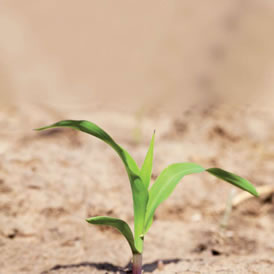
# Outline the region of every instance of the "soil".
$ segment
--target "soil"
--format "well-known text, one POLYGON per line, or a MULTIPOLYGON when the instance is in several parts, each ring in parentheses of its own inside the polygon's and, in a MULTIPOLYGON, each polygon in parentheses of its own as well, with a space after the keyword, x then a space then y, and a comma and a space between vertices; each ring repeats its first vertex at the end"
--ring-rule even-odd
MULTIPOLYGON (((82 133, 67 129, 59 129, 43 132, 35 132, 30 129, 63 119, 86 119, 97 123, 112 135, 141 165, 154 129, 156 129, 155 160, 153 174, 153 181, 164 167, 173 162, 192 161, 207 167, 221 167, 246 177, 259 189, 263 186, 273 186, 274 135, 273 131, 274 113, 252 107, 232 108, 228 106, 193 107, 176 115, 167 115, 158 111, 145 111, 141 118, 126 112, 112 111, 103 112, 97 108, 74 110, 51 109, 42 105, 28 104, 15 104, 1 108, 0 115, 1 132, 0 157, 0 274, 29 273, 51 274, 64 273, 129 273, 131 256, 129 248, 123 237, 113 229, 86 224, 85 218, 97 215, 107 215, 124 219, 132 226, 133 220, 130 188, 123 165, 112 149, 100 141, 82 133)), ((155 221, 145 238, 144 273, 274 273, 274 195, 271 189, 257 198, 246 199, 234 206, 226 225, 223 221, 226 205, 234 187, 206 174, 196 174, 184 178, 170 198, 157 209, 155 221)), ((234 200, 243 192, 236 190, 234 200)))

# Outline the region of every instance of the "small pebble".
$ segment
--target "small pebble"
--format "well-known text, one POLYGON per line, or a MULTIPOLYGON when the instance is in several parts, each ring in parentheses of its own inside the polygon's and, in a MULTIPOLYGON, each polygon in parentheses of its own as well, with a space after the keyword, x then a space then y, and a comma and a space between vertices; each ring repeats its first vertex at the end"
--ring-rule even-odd
POLYGON ((161 261, 158 262, 157 269, 161 271, 162 270, 164 269, 164 265, 163 261, 159 260, 161 261))
POLYGON ((191 218, 193 222, 197 222, 201 220, 202 218, 201 214, 197 213, 193 215, 192 216, 191 218))

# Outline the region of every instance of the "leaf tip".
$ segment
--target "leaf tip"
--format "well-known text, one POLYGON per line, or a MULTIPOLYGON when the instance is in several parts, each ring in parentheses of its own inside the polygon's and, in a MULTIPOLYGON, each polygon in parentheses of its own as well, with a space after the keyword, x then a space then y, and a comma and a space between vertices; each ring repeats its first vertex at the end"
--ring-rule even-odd
POLYGON ((235 174, 219 168, 208 168, 210 169, 206 169, 206 171, 220 179, 221 179, 228 182, 237 187, 238 187, 243 190, 248 192, 252 195, 256 197, 259 197, 259 195, 255 187, 247 180, 235 174))
POLYGON ((259 197, 259 194, 255 188, 254 188, 253 192, 255 193, 251 193, 256 197, 259 197))
POLYGON ((32 130, 37 131, 41 131, 47 129, 51 128, 49 127, 51 126, 44 126, 46 127, 35 128, 32 130))

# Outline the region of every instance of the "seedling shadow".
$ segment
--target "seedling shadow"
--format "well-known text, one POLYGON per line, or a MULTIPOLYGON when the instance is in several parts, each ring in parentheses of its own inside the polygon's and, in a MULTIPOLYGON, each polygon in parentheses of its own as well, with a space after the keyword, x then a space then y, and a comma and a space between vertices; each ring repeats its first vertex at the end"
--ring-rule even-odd
MULTIPOLYGON (((121 267, 108 263, 104 262, 100 263, 85 262, 81 262, 76 264, 72 264, 56 265, 54 266, 48 270, 42 272, 41 274, 50 274, 50 272, 58 270, 75 268, 86 267, 90 268, 94 268, 98 270, 102 270, 107 271, 111 273, 127 274, 131 273, 132 264, 128 263, 125 267, 121 267)), ((181 261, 181 259, 168 259, 164 260, 157 260, 151 263, 144 264, 142 269, 146 272, 151 273, 158 268, 160 262, 164 265, 166 265, 172 263, 177 263, 181 261)))

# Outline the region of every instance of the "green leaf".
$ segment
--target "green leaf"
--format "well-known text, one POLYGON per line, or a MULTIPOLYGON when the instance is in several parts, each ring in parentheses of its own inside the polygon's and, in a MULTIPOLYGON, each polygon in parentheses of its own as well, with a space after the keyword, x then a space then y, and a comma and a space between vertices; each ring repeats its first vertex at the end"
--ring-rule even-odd
POLYGON ((141 236, 143 234, 145 217, 146 207, 148 199, 148 190, 144 185, 140 176, 140 171, 136 163, 129 153, 114 141, 112 137, 97 125, 91 122, 83 120, 63 120, 52 125, 40 128, 35 130, 42 130, 49 129, 57 127, 66 127, 75 129, 87 133, 100 139, 111 146, 118 154, 123 162, 125 166, 131 184, 131 188, 133 197, 134 213, 134 221, 135 243, 137 249, 142 251, 143 247, 143 240, 141 236))
POLYGON ((111 136, 98 126, 95 124, 91 122, 83 120, 65 120, 57 122, 51 125, 36 129, 38 131, 59 127, 66 127, 75 129, 89 134, 100 139, 111 146, 118 154, 124 163, 129 176, 130 178, 132 173, 140 174, 139 173, 139 169, 136 163, 126 150, 125 150, 114 141, 111 136))
POLYGON ((146 188, 148 188, 150 183, 152 171, 153 161, 154 143, 155 136, 155 132, 154 131, 151 142, 143 164, 141 170, 141 177, 144 184, 146 188))
POLYGON ((117 229, 126 239, 131 249, 133 254, 140 253, 135 247, 134 242, 134 238, 131 230, 128 224, 122 220, 116 218, 101 216, 96 216, 98 217, 94 217, 86 219, 87 222, 91 224, 98 225, 105 225, 113 227, 117 229))
POLYGON ((149 191, 149 201, 147 207, 145 222, 145 233, 147 232, 151 225, 153 221, 153 217, 156 209, 162 202, 168 198, 175 188, 181 179, 186 175, 197 173, 201 172, 205 170, 204 168, 196 164, 192 163, 177 163, 169 166, 165 169, 161 173, 156 180, 149 191))
POLYGON ((209 173, 221 179, 230 183, 239 188, 248 192, 257 197, 259 196, 254 186, 247 180, 237 175, 226 171, 222 169, 216 168, 210 168, 206 170, 209 173))

